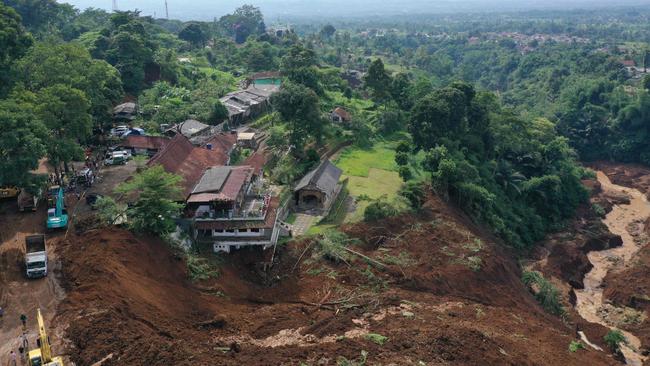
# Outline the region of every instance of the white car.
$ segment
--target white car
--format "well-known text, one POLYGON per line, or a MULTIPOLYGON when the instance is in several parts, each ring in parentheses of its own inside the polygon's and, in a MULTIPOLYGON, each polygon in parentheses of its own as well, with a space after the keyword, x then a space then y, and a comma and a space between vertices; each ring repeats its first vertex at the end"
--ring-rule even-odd
POLYGON ((118 126, 114 127, 116 128, 111 129, 110 134, 113 136, 117 136, 117 137, 121 136, 127 132, 129 131, 129 130, 128 126, 122 125, 118 126))

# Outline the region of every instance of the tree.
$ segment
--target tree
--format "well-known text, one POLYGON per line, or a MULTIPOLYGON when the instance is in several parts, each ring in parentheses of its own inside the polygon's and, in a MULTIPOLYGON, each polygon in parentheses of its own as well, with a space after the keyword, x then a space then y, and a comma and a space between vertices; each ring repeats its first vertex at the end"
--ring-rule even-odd
POLYGON ((265 30, 263 16, 259 8, 252 5, 243 5, 235 10, 233 14, 226 15, 220 18, 219 25, 229 34, 234 37, 236 43, 241 44, 245 42, 251 34, 262 34, 265 30))
POLYGON ((20 81, 30 91, 37 92, 44 88, 57 84, 65 85, 83 91, 90 104, 90 111, 96 126, 106 125, 111 122, 112 112, 112 106, 120 100, 123 94, 122 85, 118 71, 105 61, 92 59, 88 51, 76 44, 57 44, 37 43, 16 65, 20 81))
POLYGON ((392 81, 390 88, 390 94, 392 98, 401 110, 409 110, 413 107, 411 92, 411 82, 408 75, 404 73, 398 73, 392 81))
POLYGON ((385 69, 383 62, 380 58, 376 58, 371 64, 366 75, 364 77, 365 86, 370 90, 375 101, 381 104, 385 103, 388 99, 390 95, 391 77, 385 69))
POLYGON ((90 104, 83 91, 61 84, 56 84, 52 86, 42 89, 37 96, 38 103, 37 114, 43 122, 49 133, 46 145, 48 158, 51 164, 58 168, 60 164, 66 164, 74 159, 82 158, 83 151, 79 143, 83 141, 91 134, 92 124, 89 112, 90 104))
POLYGON ((0 96, 9 89, 9 82, 11 74, 7 71, 13 62, 23 56, 28 49, 32 45, 33 39, 25 30, 22 25, 20 16, 11 8, 0 3, 0 96))
POLYGON ((129 181, 122 183, 117 188, 115 192, 128 195, 137 195, 137 199, 134 205, 126 210, 130 225, 135 231, 161 235, 174 231, 175 225, 173 220, 179 213, 182 205, 175 202, 179 197, 181 193, 180 183, 183 178, 177 175, 166 172, 162 166, 158 165, 149 168, 136 175, 129 181))
POLYGON ((229 113, 228 110, 224 104, 217 100, 214 104, 213 108, 210 115, 209 122, 214 125, 218 125, 229 117, 229 113))
POLYGON ((13 185, 20 187, 26 187, 32 179, 30 172, 38 168, 39 161, 45 154, 45 145, 44 140, 47 136, 47 132, 41 121, 34 117, 33 106, 12 99, 0 101, 0 144, 0 186, 13 185))
POLYGON ((650 75, 645 75, 647 76, 644 76, 642 84, 644 89, 646 90, 650 90, 650 75))
POLYGON ((293 83, 300 84, 310 88, 320 95, 324 93, 323 89, 319 81, 317 65, 317 58, 314 50, 307 48, 300 44, 296 44, 290 48, 288 52, 282 60, 281 65, 281 73, 293 83))
POLYGON ((179 32, 178 37, 190 43, 195 47, 204 46, 208 39, 208 36, 200 24, 192 22, 188 24, 179 32))
POLYGON ((283 120, 288 122, 290 142, 300 151, 307 137, 311 136, 320 141, 322 134, 323 122, 320 114, 319 99, 315 92, 303 85, 291 83, 285 83, 279 92, 275 93, 271 98, 271 102, 275 111, 279 113, 283 120))
POLYGON ((321 29, 320 33, 323 37, 327 38, 331 38, 335 33, 336 32, 336 28, 332 25, 331 24, 327 24, 321 29))

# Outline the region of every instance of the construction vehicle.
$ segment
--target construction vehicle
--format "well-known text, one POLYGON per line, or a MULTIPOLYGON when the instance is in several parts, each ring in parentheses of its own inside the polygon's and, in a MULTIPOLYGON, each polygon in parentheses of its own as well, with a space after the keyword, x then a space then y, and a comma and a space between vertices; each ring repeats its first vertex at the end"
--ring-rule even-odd
POLYGON ((20 189, 16 187, 10 186, 12 187, 0 187, 0 199, 7 198, 12 198, 17 197, 20 192, 20 189))
POLYGON ((25 189, 23 189, 18 196, 17 200, 19 209, 20 212, 29 211, 36 211, 40 200, 41 193, 40 189, 37 194, 33 194, 29 192, 25 189))
POLYGON ((37 340, 38 348, 32 350, 28 352, 28 366, 63 366, 63 357, 52 357, 52 354, 50 341, 45 329, 44 321, 39 307, 37 310, 37 318, 39 329, 39 336, 37 340))
POLYGON ((48 260, 47 255, 45 235, 41 234, 36 235, 30 235, 25 238, 25 258, 26 276, 29 278, 38 278, 47 276, 48 268, 48 260))
MULTIPOLYGON (((48 209, 48 214, 46 223, 48 229, 66 228, 68 224, 68 215, 65 206, 64 191, 62 187, 58 187, 57 194, 47 199, 50 206, 48 209), (54 207, 50 207, 53 202, 54 207)), ((54 193, 51 188, 51 193, 54 193)))

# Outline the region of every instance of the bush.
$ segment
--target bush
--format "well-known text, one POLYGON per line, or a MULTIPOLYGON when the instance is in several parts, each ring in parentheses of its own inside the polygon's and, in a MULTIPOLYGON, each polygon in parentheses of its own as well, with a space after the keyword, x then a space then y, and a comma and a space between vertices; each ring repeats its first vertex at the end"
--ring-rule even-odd
POLYGON ((626 339, 622 332, 619 330, 610 330, 603 338, 605 342, 612 351, 613 352, 618 352, 620 348, 620 343, 625 343, 626 339))
POLYGON ((565 311, 560 302, 559 297, 559 290, 549 281, 542 276, 541 273, 534 271, 527 271, 522 274, 522 281, 528 286, 532 288, 533 284, 537 286, 537 291, 534 295, 536 299, 545 310, 549 313, 558 316, 564 315, 565 311))
POLYGON ((571 341, 570 345, 569 346, 569 351, 573 353, 578 351, 580 349, 585 349, 584 345, 579 341, 571 341))
POLYGON ((352 241, 345 233, 332 229, 323 232, 317 242, 318 253, 322 258, 336 262, 347 262, 350 257, 350 253, 344 249, 352 241))
POLYGON ((364 220, 368 222, 376 221, 384 218, 394 216, 398 214, 397 208, 382 198, 371 202, 366 208, 364 212, 364 220))
POLYGON ((407 166, 400 166, 398 170, 398 173, 401 179, 406 182, 412 179, 413 179, 413 173, 411 169, 407 166))
POLYGON ((385 344, 389 339, 389 338, 380 334, 374 333, 369 333, 364 336, 365 339, 370 341, 381 346, 385 344))
POLYGON ((398 193, 401 196, 405 198, 413 209, 418 210, 422 207, 426 197, 425 191, 421 183, 417 182, 408 182, 403 185, 398 193))

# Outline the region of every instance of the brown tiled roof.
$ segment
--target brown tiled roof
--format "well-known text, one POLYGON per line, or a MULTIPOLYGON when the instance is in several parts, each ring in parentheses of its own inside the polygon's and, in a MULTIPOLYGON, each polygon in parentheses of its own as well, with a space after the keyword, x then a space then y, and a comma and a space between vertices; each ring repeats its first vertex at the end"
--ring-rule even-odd
POLYGON ((147 149, 156 150, 161 149, 164 145, 170 141, 170 139, 166 137, 152 136, 141 136, 129 135, 121 144, 121 146, 130 148, 143 149, 147 149))
POLYGON ((231 229, 254 228, 273 228, 275 223, 279 204, 279 197, 272 197, 270 201, 265 220, 246 220, 210 221, 196 221, 196 228, 201 230, 220 229, 231 229))
POLYGON ((222 132, 209 139, 204 146, 211 144, 213 150, 220 150, 227 154, 232 150, 237 141, 237 133, 222 132))
POLYGON ((351 115, 344 109, 340 107, 338 107, 332 112, 338 115, 345 121, 350 121, 351 119, 351 115))
POLYGON ((169 141, 148 163, 149 166, 160 164, 167 172, 176 174, 183 177, 182 187, 183 199, 187 197, 195 185, 200 179, 206 169, 213 166, 227 165, 228 157, 223 151, 217 150, 208 150, 204 148, 193 146, 189 140, 181 134, 177 134, 174 138, 169 141))
POLYGON ((634 67, 636 65, 634 60, 623 60, 620 62, 624 65, 622 66, 630 67, 634 67))
POLYGON ((258 150, 252 154, 241 163, 241 165, 249 166, 253 168, 254 174, 261 175, 264 167, 268 161, 268 157, 265 151, 258 150))
POLYGON ((232 167, 231 172, 224 184, 222 188, 220 193, 222 194, 224 200, 234 201, 237 197, 244 184, 251 179, 253 169, 248 166, 239 166, 235 167, 232 167))

